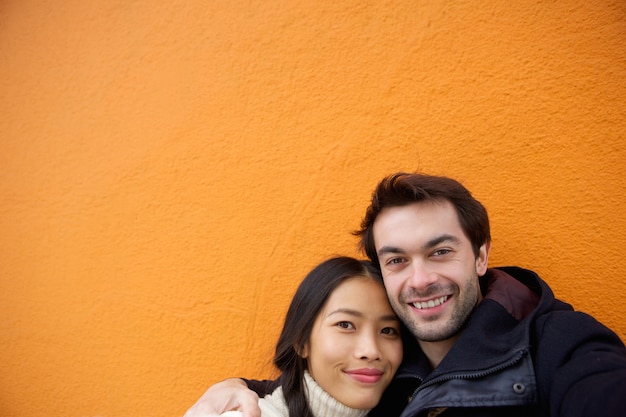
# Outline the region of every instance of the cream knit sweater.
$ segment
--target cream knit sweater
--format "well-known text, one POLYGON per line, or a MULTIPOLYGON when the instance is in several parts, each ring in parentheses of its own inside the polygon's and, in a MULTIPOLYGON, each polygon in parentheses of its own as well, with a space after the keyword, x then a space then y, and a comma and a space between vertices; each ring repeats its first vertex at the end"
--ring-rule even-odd
MULTIPOLYGON (((307 372, 305 372, 305 383, 308 393, 309 405, 315 417, 364 417, 370 410, 353 409, 346 406, 332 397, 319 386, 307 372)), ((262 413, 262 417, 288 417, 288 410, 283 395, 281 386, 272 393, 259 400, 259 405, 262 413)), ((242 413, 238 411, 230 411, 220 415, 223 417, 241 417, 242 413)))

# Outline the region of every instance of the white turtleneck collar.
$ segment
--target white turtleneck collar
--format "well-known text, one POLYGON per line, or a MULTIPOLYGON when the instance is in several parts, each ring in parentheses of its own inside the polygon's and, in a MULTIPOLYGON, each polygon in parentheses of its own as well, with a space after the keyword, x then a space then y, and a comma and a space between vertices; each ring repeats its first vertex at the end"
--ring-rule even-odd
MULTIPOLYGON (((341 403, 325 391, 314 380, 309 373, 305 371, 304 377, 306 390, 310 408, 316 417, 362 417, 366 416, 370 409, 353 409, 341 403)), ((264 417, 267 415, 272 417, 278 410, 281 416, 287 416, 288 412, 283 395, 282 388, 279 388, 271 394, 267 396, 259 402, 264 417)))
MULTIPOLYGON (((331 396, 316 383, 309 373, 305 371, 304 378, 309 405, 315 417, 365 417, 371 409, 353 409, 343 404, 331 396)), ((262 413, 262 417, 288 417, 288 409, 283 394, 282 387, 279 387, 272 393, 259 400, 259 404, 262 413)), ((230 411, 220 415, 223 417, 242 417, 241 411, 230 411)))

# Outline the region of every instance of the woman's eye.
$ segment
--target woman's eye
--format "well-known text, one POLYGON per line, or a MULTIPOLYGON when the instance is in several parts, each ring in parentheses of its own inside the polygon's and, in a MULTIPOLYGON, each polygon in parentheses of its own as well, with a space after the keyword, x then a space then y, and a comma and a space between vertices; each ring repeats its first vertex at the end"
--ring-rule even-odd
POLYGON ((354 327, 352 323, 346 321, 342 321, 342 322, 337 323, 337 326, 344 329, 353 329, 354 327))
POLYGON ((392 327, 385 327, 387 328, 383 328, 381 332, 384 334, 389 335, 398 335, 399 333, 400 332, 396 329, 392 327))

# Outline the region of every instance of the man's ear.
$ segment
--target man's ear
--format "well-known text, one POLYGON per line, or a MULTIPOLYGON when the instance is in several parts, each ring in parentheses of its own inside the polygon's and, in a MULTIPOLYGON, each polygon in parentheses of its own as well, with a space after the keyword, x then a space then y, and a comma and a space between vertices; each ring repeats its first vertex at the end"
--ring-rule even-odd
POLYGON ((488 266, 488 261, 491 245, 491 241, 487 241, 479 248, 479 252, 476 258, 476 272, 478 276, 482 276, 486 273, 488 266))

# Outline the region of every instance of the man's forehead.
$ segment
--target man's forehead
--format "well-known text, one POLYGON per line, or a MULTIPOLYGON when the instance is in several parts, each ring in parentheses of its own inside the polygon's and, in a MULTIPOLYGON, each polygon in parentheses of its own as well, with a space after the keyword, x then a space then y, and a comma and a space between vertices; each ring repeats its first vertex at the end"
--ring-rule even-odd
POLYGON ((382 210, 373 224, 373 235, 376 246, 391 244, 392 246, 400 242, 380 242, 380 238, 393 239, 399 241, 412 241, 418 238, 426 240, 436 239, 442 235, 455 236, 459 234, 464 235, 457 215, 452 204, 446 201, 442 202, 432 202, 428 201, 401 206, 389 207, 382 210), (419 237, 414 235, 419 232, 419 237))
POLYGON ((416 202, 400 206, 384 207, 373 222, 374 227, 381 222, 381 218, 386 220, 392 217, 410 217, 413 221, 418 222, 422 221, 426 222, 430 221, 433 216, 448 218, 458 224, 458 219, 453 204, 446 200, 431 200, 422 202, 416 202))

